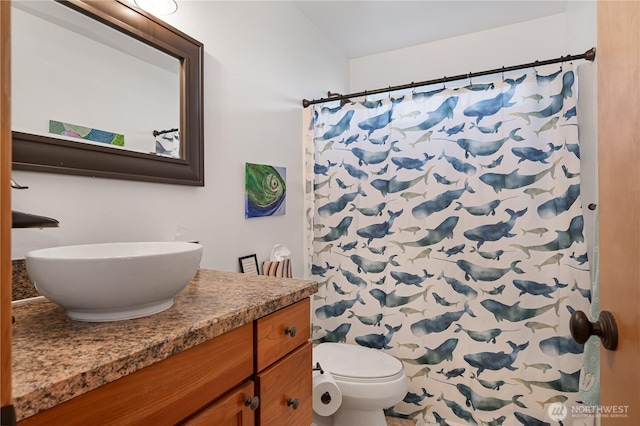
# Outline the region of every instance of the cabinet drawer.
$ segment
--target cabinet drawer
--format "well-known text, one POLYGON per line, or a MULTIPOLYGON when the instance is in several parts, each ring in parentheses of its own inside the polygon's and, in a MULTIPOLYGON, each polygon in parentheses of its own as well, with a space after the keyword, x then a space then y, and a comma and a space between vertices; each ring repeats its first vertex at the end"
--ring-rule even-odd
POLYGON ((255 330, 254 337, 256 340, 255 348, 256 348, 255 371, 258 372, 264 369, 291 351, 309 340, 310 336, 310 301, 308 298, 295 304, 282 309, 255 321, 255 330))
POLYGON ((256 375, 260 405, 258 409, 258 425, 267 426, 273 425, 306 426, 312 424, 312 342, 308 342, 301 347, 270 367, 256 375))

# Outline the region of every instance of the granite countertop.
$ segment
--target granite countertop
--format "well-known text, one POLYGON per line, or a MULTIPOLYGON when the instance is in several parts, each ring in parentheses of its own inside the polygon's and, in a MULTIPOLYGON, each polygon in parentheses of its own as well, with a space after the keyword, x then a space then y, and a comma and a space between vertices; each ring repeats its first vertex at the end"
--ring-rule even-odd
POLYGON ((279 278, 200 269, 188 286, 175 297, 174 306, 163 312, 139 319, 101 323, 90 323, 71 320, 59 305, 40 298, 12 306, 15 320, 13 326, 13 401, 18 421, 122 377, 301 300, 317 292, 317 284, 312 281, 279 278))

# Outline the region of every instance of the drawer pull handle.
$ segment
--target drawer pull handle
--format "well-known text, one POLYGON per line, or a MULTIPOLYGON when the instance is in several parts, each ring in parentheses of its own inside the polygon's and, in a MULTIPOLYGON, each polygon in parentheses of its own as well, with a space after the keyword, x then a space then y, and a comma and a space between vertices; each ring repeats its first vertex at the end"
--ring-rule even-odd
POLYGON ((259 397, 255 396, 253 398, 249 397, 246 398, 244 405, 250 408, 251 411, 255 411, 258 408, 259 404, 259 397))
POLYGON ((295 411, 299 406, 300 402, 298 398, 292 399, 293 398, 288 398, 287 402, 287 406, 291 406, 295 411))
POLYGON ((295 336, 297 332, 297 328, 294 326, 292 327, 286 327, 285 330, 285 334, 287 334, 291 336, 291 337, 295 337, 295 336))

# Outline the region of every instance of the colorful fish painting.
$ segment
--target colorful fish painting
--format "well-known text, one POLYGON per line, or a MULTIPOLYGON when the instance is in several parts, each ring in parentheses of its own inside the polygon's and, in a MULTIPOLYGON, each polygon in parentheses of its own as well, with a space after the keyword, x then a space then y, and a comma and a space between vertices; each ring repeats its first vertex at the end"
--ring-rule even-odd
POLYGON ((246 163, 245 169, 246 173, 245 194, 245 217, 250 218, 285 214, 286 186, 286 169, 282 167, 250 163, 246 163))

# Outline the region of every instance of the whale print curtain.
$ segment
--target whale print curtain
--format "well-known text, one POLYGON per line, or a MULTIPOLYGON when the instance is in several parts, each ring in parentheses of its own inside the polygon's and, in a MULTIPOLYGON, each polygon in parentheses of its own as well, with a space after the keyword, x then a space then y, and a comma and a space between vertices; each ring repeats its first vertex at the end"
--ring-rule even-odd
POLYGON ((577 405, 583 347, 571 340, 568 323, 572 311, 590 309, 590 280, 580 195, 580 157, 576 108, 577 84, 573 66, 565 63, 480 83, 476 81, 457 87, 429 87, 376 99, 353 100, 342 105, 338 101, 309 109, 307 144, 308 256, 311 278, 319 282, 319 292, 313 297, 313 342, 341 342, 379 349, 401 360, 411 385, 408 394, 386 414, 440 424, 532 425, 553 423, 565 409, 565 424, 571 424, 571 407, 577 405))

